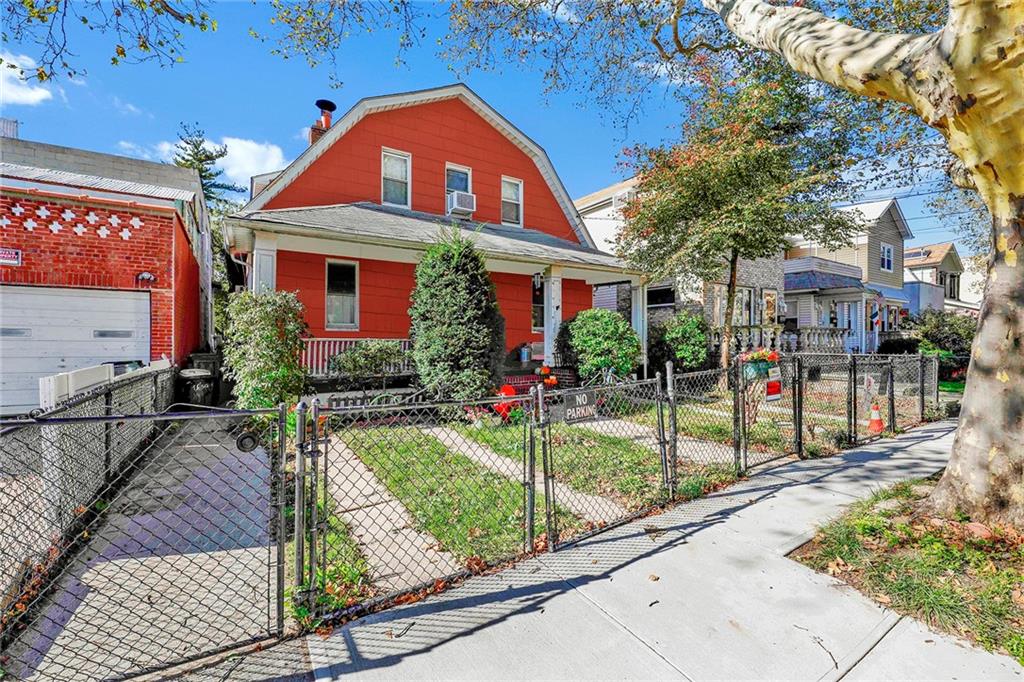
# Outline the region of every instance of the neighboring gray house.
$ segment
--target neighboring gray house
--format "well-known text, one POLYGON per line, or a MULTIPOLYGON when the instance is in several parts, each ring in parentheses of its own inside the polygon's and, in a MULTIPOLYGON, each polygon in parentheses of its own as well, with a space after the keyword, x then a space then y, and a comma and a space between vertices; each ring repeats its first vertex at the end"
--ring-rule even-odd
POLYGON ((965 268, 953 242, 941 243, 908 248, 905 255, 904 272, 904 286, 910 295, 910 312, 914 315, 927 308, 937 309, 977 316, 980 306, 966 286, 961 283, 964 278, 965 268), (966 294, 969 300, 965 300, 963 294, 966 294))
MULTIPOLYGON (((734 322, 739 343, 745 346, 776 345, 784 311, 782 300, 784 284, 783 266, 784 254, 780 252, 776 258, 751 260, 741 259, 739 264, 737 298, 734 313, 734 322)), ((723 326, 726 306, 726 289, 724 274, 722 281, 689 282, 669 280, 648 284, 646 296, 648 316, 651 325, 663 322, 681 309, 702 310, 713 333, 712 343, 716 346, 716 333, 723 326)), ((621 208, 628 199, 636 180, 631 178, 575 200, 575 204, 598 248, 613 253, 616 234, 623 224, 621 208)), ((593 306, 618 310, 628 315, 632 306, 628 285, 613 285, 595 287, 593 306)))

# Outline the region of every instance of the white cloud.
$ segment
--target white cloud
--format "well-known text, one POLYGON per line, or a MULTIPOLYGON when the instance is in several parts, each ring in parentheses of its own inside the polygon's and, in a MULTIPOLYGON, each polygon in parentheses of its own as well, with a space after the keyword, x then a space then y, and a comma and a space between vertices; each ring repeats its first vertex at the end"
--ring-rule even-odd
POLYGON ((119 113, 126 115, 137 116, 143 114, 143 110, 130 102, 123 100, 117 96, 112 97, 112 103, 119 113))
POLYGON ((51 99, 53 95, 49 88, 27 81, 24 77, 24 71, 33 71, 36 67, 35 61, 26 55, 15 55, 4 50, 0 55, 4 63, 0 67, 0 104, 5 106, 14 105, 34 106, 51 99))
POLYGON ((279 146, 271 143, 233 137, 222 137, 220 143, 227 147, 228 153, 217 165, 223 169, 228 180, 233 183, 247 187, 251 176, 267 172, 279 170, 287 165, 283 151, 279 146))
POLYGON ((304 142, 308 144, 309 142, 310 127, 306 126, 299 129, 294 136, 293 139, 304 142))
POLYGON ((116 145, 119 152, 128 156, 140 159, 154 161, 169 162, 172 160, 175 146, 173 142, 166 141, 162 141, 152 145, 142 145, 129 141, 121 140, 116 145))

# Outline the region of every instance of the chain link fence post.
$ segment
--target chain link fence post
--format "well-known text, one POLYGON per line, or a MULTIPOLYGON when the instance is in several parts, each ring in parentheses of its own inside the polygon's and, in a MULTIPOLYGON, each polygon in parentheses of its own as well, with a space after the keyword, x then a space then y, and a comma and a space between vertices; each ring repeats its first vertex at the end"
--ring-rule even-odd
POLYGON ((848 376, 847 399, 847 441, 848 445, 855 445, 857 441, 857 408, 856 404, 857 396, 857 371, 856 356, 850 354, 848 357, 848 376))
POLYGON ((664 395, 661 382, 662 376, 660 370, 655 376, 656 435, 659 448, 659 455, 661 462, 663 489, 668 499, 672 499, 672 479, 669 464, 669 458, 665 433, 664 395))
POLYGON ((742 422, 745 403, 741 384, 742 380, 742 370, 740 358, 738 356, 733 359, 731 368, 733 391, 733 435, 734 457, 734 468, 737 475, 742 474, 742 465, 741 467, 743 445, 742 422))
POLYGON ((532 552, 535 545, 535 534, 534 530, 536 501, 535 490, 536 468, 536 435, 535 424, 537 420, 537 387, 530 387, 528 409, 529 417, 526 421, 526 436, 525 450, 526 460, 524 470, 525 511, 526 529, 525 540, 527 552, 532 552))
POLYGON ((671 360, 666 362, 666 382, 668 402, 668 424, 670 481, 669 490, 670 499, 675 499, 678 470, 678 448, 676 402, 674 366, 671 360))
POLYGON ((932 385, 935 409, 938 410, 940 404, 939 385, 939 365, 940 365, 938 356, 933 356, 932 361, 932 385))
POLYGON ((276 512, 274 536, 276 540, 275 547, 275 578, 276 582, 275 601, 277 636, 283 635, 285 624, 284 596, 286 587, 286 573, 285 569, 287 537, 285 506, 285 476, 287 457, 287 418, 288 408, 283 402, 279 407, 277 426, 278 445, 276 462, 273 462, 271 478, 272 492, 272 499, 276 512))
POLYGON ((803 365, 801 356, 794 356, 792 359, 792 392, 794 435, 794 446, 798 457, 802 459, 804 454, 803 435, 803 394, 804 390, 803 379, 803 365))
MULTIPOLYGON (((108 486, 113 480, 113 475, 111 458, 112 446, 112 437, 114 426, 113 422, 105 421, 103 426, 104 432, 104 480, 108 486)), ((113 411, 113 391, 108 388, 104 393, 104 416, 110 416, 113 411)))
POLYGON ((555 490, 551 457, 549 433, 549 416, 545 394, 544 385, 540 383, 537 387, 537 409, 538 419, 537 426, 540 430, 541 436, 541 449, 545 499, 545 521, 548 550, 553 552, 558 541, 555 525, 555 490))
POLYGON ((308 527, 310 538, 308 550, 309 574, 308 580, 309 592, 309 606, 312 612, 316 601, 318 557, 317 546, 320 539, 321 521, 319 517, 320 506, 319 481, 319 449, 321 437, 320 428, 320 403, 319 398, 314 398, 310 415, 310 419, 312 430, 312 437, 308 440, 310 460, 307 475, 309 482, 309 493, 310 498, 307 503, 309 510, 308 527))
POLYGON ((918 357, 918 391, 919 417, 918 421, 923 423, 925 414, 926 406, 925 361, 925 356, 919 352, 918 357))
POLYGON ((888 375, 887 396, 888 404, 888 423, 890 432, 895 432, 897 427, 895 392, 895 376, 894 359, 890 356, 888 359, 887 371, 888 375))
POLYGON ((294 522, 294 576, 295 602, 300 605, 306 598, 300 593, 305 587, 305 535, 306 527, 305 514, 306 510, 305 493, 306 476, 305 471, 306 427, 306 419, 307 407, 303 400, 296 407, 296 440, 294 474, 295 479, 294 522))

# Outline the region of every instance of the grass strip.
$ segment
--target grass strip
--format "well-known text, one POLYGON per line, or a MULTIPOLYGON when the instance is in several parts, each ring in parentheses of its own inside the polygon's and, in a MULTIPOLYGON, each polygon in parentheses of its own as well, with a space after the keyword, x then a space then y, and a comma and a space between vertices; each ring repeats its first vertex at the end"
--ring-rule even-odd
POLYGON ((968 526, 969 519, 950 520, 925 518, 918 513, 923 498, 931 488, 931 481, 912 481, 891 486, 852 506, 846 514, 822 527, 813 541, 796 552, 793 557, 809 566, 844 580, 900 613, 912 615, 939 629, 970 639, 988 649, 1006 652, 1024 665, 1024 537, 1016 530, 968 526))

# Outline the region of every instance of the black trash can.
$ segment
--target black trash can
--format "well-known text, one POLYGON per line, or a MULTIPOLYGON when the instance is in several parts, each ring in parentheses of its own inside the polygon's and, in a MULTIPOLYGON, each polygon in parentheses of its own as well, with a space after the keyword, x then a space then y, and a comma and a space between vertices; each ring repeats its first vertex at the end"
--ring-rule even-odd
POLYGON ((179 380, 181 388, 180 394, 185 402, 194 405, 208 406, 212 405, 214 382, 212 374, 208 369, 188 368, 179 371, 179 380))

